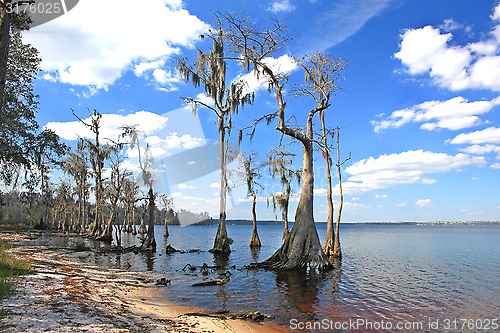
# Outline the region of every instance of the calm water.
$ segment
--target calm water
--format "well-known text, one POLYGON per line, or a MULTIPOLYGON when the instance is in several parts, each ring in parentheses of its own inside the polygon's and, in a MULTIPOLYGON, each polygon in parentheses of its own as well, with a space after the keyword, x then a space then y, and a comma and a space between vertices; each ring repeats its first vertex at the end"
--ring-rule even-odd
MULTIPOLYGON (((200 273, 181 270, 188 263, 198 266, 203 264, 214 265, 214 257, 210 252, 165 254, 161 227, 157 228, 158 253, 151 258, 144 254, 96 254, 92 259, 95 263, 112 267, 123 267, 129 262, 135 270, 152 270, 172 279, 172 285, 161 289, 166 299, 184 304, 204 307, 212 311, 225 308, 235 311, 259 310, 264 313, 276 315, 278 323, 288 326, 290 319, 347 321, 354 318, 364 318, 371 321, 423 321, 427 330, 428 320, 462 318, 473 319, 498 318, 500 310, 500 224, 460 225, 436 225, 344 224, 341 230, 341 240, 344 257, 340 268, 326 273, 305 275, 293 272, 279 273, 262 270, 248 271, 242 268, 249 263, 267 259, 281 244, 282 226, 278 224, 259 224, 259 233, 263 246, 259 252, 253 254, 248 246, 251 233, 251 225, 228 225, 228 234, 234 239, 233 250, 227 263, 232 275, 230 282, 223 286, 191 287, 193 283, 202 281, 204 277, 200 273)), ((186 250, 196 248, 205 250, 212 248, 217 226, 181 227, 172 225, 167 243, 178 249, 186 250)), ((325 224, 319 224, 318 231, 322 241, 325 233, 325 224)), ((126 242, 136 241, 134 237, 126 234, 126 242)), ((209 277, 216 278, 219 274, 213 273, 209 277)))

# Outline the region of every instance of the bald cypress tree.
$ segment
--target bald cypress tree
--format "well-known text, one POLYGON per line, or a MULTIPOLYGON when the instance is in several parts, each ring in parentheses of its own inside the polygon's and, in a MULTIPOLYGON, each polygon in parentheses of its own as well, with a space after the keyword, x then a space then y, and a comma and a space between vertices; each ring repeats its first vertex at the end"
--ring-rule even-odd
POLYGON ((247 91, 245 81, 239 80, 227 81, 227 62, 231 59, 237 59, 237 54, 225 52, 229 42, 223 25, 224 21, 219 18, 216 21, 216 29, 208 32, 203 38, 208 38, 211 42, 211 48, 206 52, 200 49, 198 51, 198 56, 194 64, 189 64, 187 59, 179 59, 177 67, 184 81, 190 82, 196 87, 202 87, 213 103, 209 103, 189 97, 182 98, 191 105, 195 114, 199 107, 204 107, 214 113, 217 118, 217 128, 219 136, 220 195, 219 208, 219 221, 218 228, 212 251, 216 253, 229 253, 232 239, 228 236, 226 226, 226 211, 228 186, 226 165, 228 150, 228 138, 231 133, 232 125, 232 116, 237 113, 246 104, 253 103, 253 93, 247 91))

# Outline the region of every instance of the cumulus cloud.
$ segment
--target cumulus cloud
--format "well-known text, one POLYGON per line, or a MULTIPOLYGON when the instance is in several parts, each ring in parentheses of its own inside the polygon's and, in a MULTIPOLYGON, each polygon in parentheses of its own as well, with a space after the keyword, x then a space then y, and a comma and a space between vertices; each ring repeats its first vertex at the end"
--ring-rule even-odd
MULTIPOLYGON (((109 138, 117 142, 122 131, 119 127, 137 125, 137 130, 147 135, 151 134, 152 132, 160 130, 165 127, 168 119, 167 115, 161 115, 144 110, 126 115, 114 114, 103 114, 100 123, 100 132, 101 138, 109 138)), ((48 122, 45 127, 52 130, 63 139, 73 141, 79 138, 90 139, 95 139, 95 134, 89 128, 77 120, 69 122, 48 122)), ((87 124, 91 124, 91 116, 83 119, 87 124)))
POLYGON ((458 135, 454 138, 450 140, 450 144, 500 144, 500 128, 494 127, 490 127, 488 128, 468 133, 462 133, 458 135))
MULTIPOLYGON (((286 74, 291 72, 298 68, 298 66, 293 57, 286 54, 277 58, 269 57, 264 59, 265 64, 276 74, 286 74)), ((258 90, 267 88, 269 80, 264 74, 260 73, 258 76, 256 72, 251 72, 244 75, 241 75, 235 78, 235 80, 242 80, 246 82, 247 86, 248 93, 258 91, 258 90)))
POLYGON ((276 14, 276 13, 283 12, 291 12, 295 10, 295 6, 289 1, 291 0, 283 0, 279 1, 273 1, 269 7, 268 6, 267 10, 272 12, 276 14))
POLYGON ((470 145, 463 148, 459 148, 460 151, 470 154, 481 155, 489 154, 491 153, 496 154, 496 159, 500 160, 500 128, 494 127, 490 127, 485 129, 467 133, 462 133, 449 140, 449 143, 457 145, 470 145))
POLYGON ((497 154, 497 159, 500 159, 500 145, 489 144, 479 145, 480 144, 476 144, 464 148, 460 148, 459 150, 465 153, 469 154, 478 155, 482 155, 492 153, 497 154))
POLYGON ((314 196, 325 197, 327 193, 327 189, 323 188, 315 188, 313 191, 314 196))
POLYGON ((478 156, 472 156, 461 153, 455 155, 451 155, 420 150, 411 150, 400 153, 390 154, 385 154, 377 158, 372 157, 358 161, 346 168, 345 172, 350 175, 343 186, 347 193, 359 193, 372 191, 398 185, 418 183, 423 184, 431 184, 429 178, 423 177, 427 174, 444 173, 461 170, 468 166, 483 166, 485 162, 484 157, 478 156))
POLYGON ((428 75, 438 86, 455 91, 467 89, 484 89, 496 91, 500 91, 500 19, 498 15, 500 3, 495 9, 491 19, 497 24, 486 39, 473 43, 462 45, 450 45, 454 34, 444 31, 450 31, 459 27, 456 22, 448 20, 440 27, 426 26, 422 28, 405 30, 401 36, 401 41, 398 52, 394 54, 395 58, 400 60, 406 67, 410 75, 428 75))
POLYGON ((408 108, 394 111, 390 116, 383 120, 372 120, 371 122, 376 132, 391 128, 398 128, 410 122, 418 123, 422 123, 421 129, 428 130, 433 130, 441 128, 453 130, 458 130, 471 127, 476 126, 482 123, 481 119, 477 116, 487 113, 500 104, 500 96, 491 100, 471 101, 459 96, 445 101, 429 101, 418 104, 408 108))
POLYGON ((415 205, 421 208, 433 207, 432 206, 433 204, 431 199, 420 199, 415 202, 415 205))
MULTIPOLYGON (((41 53, 44 78, 74 85, 90 85, 101 88, 113 83, 129 69, 134 70, 136 75, 142 75, 162 68, 167 58, 179 52, 179 46, 192 47, 200 34, 208 29, 208 25, 182 8, 180 0, 150 0, 146 6, 138 6, 138 2, 131 0, 86 0, 79 3, 73 10, 53 21, 36 27, 24 34, 25 40, 35 46, 41 53)), ((157 72, 151 76, 161 84, 170 83, 168 73, 157 72)))
POLYGON ((184 183, 180 183, 182 184, 178 184, 177 187, 180 190, 189 190, 196 189, 196 186, 189 185, 184 183))

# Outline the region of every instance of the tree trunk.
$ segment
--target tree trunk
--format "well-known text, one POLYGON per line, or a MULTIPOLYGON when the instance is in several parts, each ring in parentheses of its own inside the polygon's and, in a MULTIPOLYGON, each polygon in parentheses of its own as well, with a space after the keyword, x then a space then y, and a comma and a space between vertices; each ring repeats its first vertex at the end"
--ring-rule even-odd
POLYGON ((111 243, 112 242, 113 222, 115 214, 115 209, 111 207, 110 215, 108 221, 105 226, 103 231, 102 232, 97 238, 97 240, 103 241, 111 243))
POLYGON ((135 220, 135 208, 136 207, 132 206, 131 216, 131 220, 132 234, 135 235, 137 234, 137 232, 135 220))
POLYGON ((7 67, 9 49, 10 33, 10 15, 7 11, 5 5, 8 1, 2 1, 2 3, 0 6, 0 110, 2 110, 4 101, 6 81, 7 67))
POLYGON ((210 252, 226 254, 231 252, 230 246, 233 240, 227 236, 226 221, 226 212, 227 190, 227 181, 226 158, 226 145, 225 136, 224 115, 219 115, 218 126, 220 141, 220 153, 219 151, 220 159, 220 208, 219 223, 214 245, 210 252))
POLYGON ((82 217, 82 226, 80 232, 80 234, 85 234, 87 229, 87 203, 85 197, 83 197, 82 217))
POLYGON ((144 220, 147 212, 146 208, 142 213, 141 216, 140 225, 137 232, 142 235, 143 234, 145 234, 147 232, 144 220))
POLYGON ((169 237, 168 222, 168 212, 166 209, 164 220, 164 233, 163 233, 165 238, 169 237))
POLYGON ((148 250, 152 252, 156 252, 156 243, 154 234, 155 212, 155 204, 153 188, 151 186, 148 192, 148 206, 147 210, 148 214, 148 227, 146 237, 142 246, 142 250, 148 250))
POLYGON ((314 184, 313 165, 313 153, 311 141, 303 141, 304 144, 303 153, 302 187, 293 227, 282 246, 269 258, 262 265, 277 269, 298 269, 302 270, 313 269, 323 270, 332 268, 332 265, 322 250, 313 216, 313 188, 314 184))
POLYGON ((332 256, 340 259, 342 256, 341 247, 340 243, 339 230, 343 205, 343 190, 342 186, 341 167, 342 163, 340 161, 340 148, 339 137, 340 135, 339 128, 337 128, 336 138, 337 158, 337 173, 339 185, 339 205, 336 223, 335 237, 333 251, 332 256))
POLYGON ((286 184, 284 196, 283 200, 282 212, 282 216, 284 228, 283 236, 282 241, 282 246, 289 234, 289 227, 288 214, 289 198, 291 190, 290 184, 288 181, 286 184))
POLYGON ((254 192, 252 195, 253 199, 252 204, 252 217, 253 225, 252 234, 249 246, 255 248, 260 248, 261 247, 261 243, 260 239, 258 235, 257 228, 256 206, 256 200, 257 196, 254 192))
POLYGON ((327 135, 326 131, 324 115, 324 109, 318 114, 321 122, 323 141, 324 146, 322 152, 325 163, 325 172, 327 180, 327 227, 325 239, 323 246, 323 250, 327 256, 333 256, 335 237, 333 218, 333 214, 334 212, 332 196, 331 163, 330 155, 328 147, 327 135))

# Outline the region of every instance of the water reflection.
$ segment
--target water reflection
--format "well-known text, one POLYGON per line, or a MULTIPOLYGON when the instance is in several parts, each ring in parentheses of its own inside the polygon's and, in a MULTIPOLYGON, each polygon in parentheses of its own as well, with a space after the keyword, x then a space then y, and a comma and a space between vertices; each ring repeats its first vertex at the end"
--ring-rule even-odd
POLYGON ((144 251, 140 253, 142 254, 146 267, 147 272, 148 271, 152 271, 154 270, 154 266, 156 254, 154 252, 148 251, 144 251))

